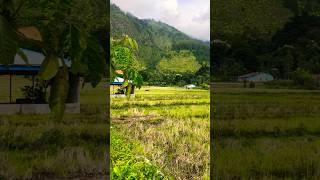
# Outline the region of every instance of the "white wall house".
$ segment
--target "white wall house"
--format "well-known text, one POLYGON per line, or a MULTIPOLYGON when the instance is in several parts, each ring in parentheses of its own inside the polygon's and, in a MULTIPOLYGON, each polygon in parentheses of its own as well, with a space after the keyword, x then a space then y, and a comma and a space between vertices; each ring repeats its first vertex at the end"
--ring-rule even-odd
POLYGON ((267 73, 259 72, 253 72, 255 73, 251 73, 243 75, 238 77, 238 81, 242 81, 255 82, 263 82, 270 81, 274 80, 274 78, 271 74, 267 73))

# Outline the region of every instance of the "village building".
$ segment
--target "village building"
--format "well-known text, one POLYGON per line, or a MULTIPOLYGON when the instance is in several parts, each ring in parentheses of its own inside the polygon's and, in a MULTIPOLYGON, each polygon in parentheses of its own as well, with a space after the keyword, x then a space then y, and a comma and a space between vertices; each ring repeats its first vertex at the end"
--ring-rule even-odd
POLYGON ((192 84, 187 84, 189 85, 185 85, 186 90, 187 89, 191 89, 196 88, 196 85, 192 84))
POLYGON ((274 78, 271 74, 262 72, 253 72, 255 73, 251 73, 239 76, 238 79, 238 81, 245 82, 243 81, 250 82, 263 82, 270 81, 274 80, 274 78))
MULTIPOLYGON (((115 72, 117 76, 118 77, 115 77, 113 81, 110 83, 111 87, 111 94, 110 92, 111 97, 126 97, 125 92, 123 88, 124 80, 121 76, 123 75, 123 71, 119 70, 116 70, 115 72)), ((135 95, 135 86, 133 85, 131 80, 130 79, 128 83, 130 83, 132 84, 131 95, 133 98, 135 95)), ((127 86, 126 88, 128 88, 127 86)))
MULTIPOLYGON (((50 113, 50 110, 48 102, 48 96, 50 92, 51 81, 44 81, 45 85, 40 87, 44 89, 37 87, 39 81, 37 81, 37 75, 40 70, 40 66, 45 58, 44 54, 34 51, 25 49, 21 49, 24 53, 28 59, 28 64, 17 54, 14 59, 14 63, 8 65, 0 64, 0 89, 1 93, 0 110, 0 114, 43 114, 50 113), (26 94, 32 94, 27 97, 22 91, 23 88, 26 91, 30 91, 26 94), (36 98, 39 96, 41 98, 36 98)), ((69 78, 73 81, 70 81, 70 87, 67 101, 66 106, 66 113, 80 113, 80 90, 81 78, 70 73, 69 78)), ((70 68, 70 61, 65 60, 65 62, 70 68)))

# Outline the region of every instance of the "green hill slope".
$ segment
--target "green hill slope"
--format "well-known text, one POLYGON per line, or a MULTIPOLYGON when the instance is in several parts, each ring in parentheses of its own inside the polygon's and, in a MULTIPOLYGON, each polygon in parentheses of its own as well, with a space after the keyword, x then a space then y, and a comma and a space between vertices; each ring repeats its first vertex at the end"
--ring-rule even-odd
POLYGON ((189 50, 193 52, 199 62, 210 62, 210 50, 209 43, 194 39, 174 28, 164 23, 158 21, 146 19, 140 19, 128 13, 123 12, 120 8, 115 5, 111 5, 111 9, 110 13, 111 17, 111 36, 116 37, 127 34, 137 40, 139 47, 139 57, 146 66, 150 68, 154 68, 165 54, 170 51, 183 50, 189 50))

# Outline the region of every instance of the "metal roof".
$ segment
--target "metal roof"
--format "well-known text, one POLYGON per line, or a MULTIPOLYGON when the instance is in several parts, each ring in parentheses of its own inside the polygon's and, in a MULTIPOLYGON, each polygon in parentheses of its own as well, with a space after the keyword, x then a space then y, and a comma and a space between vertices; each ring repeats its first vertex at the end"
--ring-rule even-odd
POLYGON ((266 74, 270 75, 268 73, 260 72, 252 72, 254 73, 250 73, 243 75, 239 76, 239 78, 244 78, 251 77, 261 74, 266 74))
MULTIPOLYGON (((120 77, 115 77, 114 81, 110 83, 112 84, 110 85, 122 85, 124 83, 124 79, 120 77)), ((132 83, 132 80, 129 80, 130 83, 132 83)))
MULTIPOLYGON (((11 65, 41 65, 45 58, 45 57, 42 53, 35 51, 21 48, 21 49, 27 57, 28 61, 29 64, 26 64, 22 58, 21 58, 17 53, 14 59, 14 63, 11 65)), ((69 68, 71 65, 71 61, 67 59, 64 59, 64 61, 69 68)))
POLYGON ((29 66, 23 65, 0 65, 0 75, 14 74, 17 75, 36 75, 39 71, 40 70, 40 66, 38 65, 29 66))
MULTIPOLYGON (((30 50, 25 49, 21 49, 27 57, 28 59, 28 64, 17 54, 14 59, 14 63, 9 65, 0 64, 0 74, 3 75, 7 74, 26 75, 34 75, 38 73, 40 69, 40 65, 41 65, 45 58, 45 57, 42 53, 30 50)), ((71 63, 69 60, 65 59, 64 60, 65 62, 68 67, 72 66, 71 65, 71 63)))

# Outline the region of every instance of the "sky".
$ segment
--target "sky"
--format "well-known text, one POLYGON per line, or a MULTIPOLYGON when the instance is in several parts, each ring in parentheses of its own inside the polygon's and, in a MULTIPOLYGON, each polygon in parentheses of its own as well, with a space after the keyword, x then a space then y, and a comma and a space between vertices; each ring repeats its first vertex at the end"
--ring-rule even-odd
POLYGON ((119 7, 124 11, 132 14, 141 19, 152 19, 156 20, 161 21, 170 25, 190 36, 197 39, 209 41, 210 39, 210 0, 111 0, 111 3, 115 4, 119 7))

